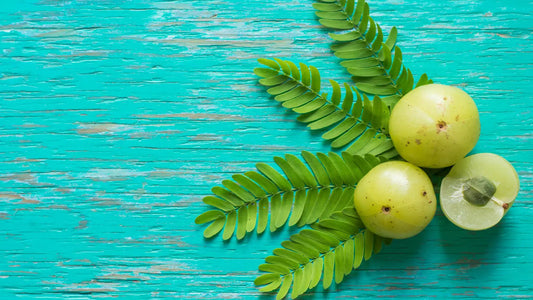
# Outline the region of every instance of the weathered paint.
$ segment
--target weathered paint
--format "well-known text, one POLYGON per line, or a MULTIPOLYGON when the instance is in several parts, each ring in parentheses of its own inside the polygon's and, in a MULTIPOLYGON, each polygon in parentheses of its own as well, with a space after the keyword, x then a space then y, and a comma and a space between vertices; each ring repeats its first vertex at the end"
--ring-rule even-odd
MULTIPOLYGON (((252 236, 241 242, 204 239, 193 218, 206 209, 200 199, 215 185, 232 174, 250 170, 256 162, 271 162, 273 156, 288 153, 329 151, 328 144, 296 122, 293 116, 267 96, 252 73, 257 58, 277 56, 314 65, 321 71, 325 87, 327 78, 348 82, 349 78, 328 49, 330 40, 314 18, 311 0, 171 1, 32 1, 2 1, 0 5, 0 248, 0 299, 23 297, 31 299, 109 297, 219 299, 223 298, 252 299, 261 295, 251 282, 258 274, 257 267, 292 231, 252 236)), ((397 297, 454 298, 533 297, 532 180, 531 30, 533 19, 530 0, 501 1, 371 0, 371 14, 386 29, 397 25, 405 63, 418 76, 426 71, 434 81, 461 86, 474 97, 481 114, 482 134, 474 152, 496 152, 512 162, 520 175, 522 188, 517 202, 501 224, 485 232, 466 232, 451 225, 439 211, 430 226, 416 238, 394 242, 331 290, 325 292, 320 288, 310 292, 312 299, 397 297)))

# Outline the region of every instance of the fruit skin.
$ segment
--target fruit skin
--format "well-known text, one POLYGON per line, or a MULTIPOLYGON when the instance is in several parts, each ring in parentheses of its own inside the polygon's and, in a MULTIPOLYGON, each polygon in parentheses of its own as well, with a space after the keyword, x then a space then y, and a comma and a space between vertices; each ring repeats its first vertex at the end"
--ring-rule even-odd
POLYGON ((414 89, 401 98, 392 110, 389 122, 389 131, 393 144, 402 158, 420 167, 441 168, 450 166, 468 154, 475 147, 480 135, 480 123, 478 110, 472 98, 464 91, 455 87, 439 84, 428 84, 414 89))
POLYGON ((354 205, 364 225, 372 232, 383 237, 397 239, 403 239, 411 237, 422 231, 430 222, 435 214, 437 202, 432 183, 424 171, 411 163, 400 161, 390 161, 378 165, 371 170, 359 181, 354 193, 354 205))
POLYGON ((518 194, 520 187, 520 183, 518 175, 512 164, 502 157, 496 154, 490 153, 480 153, 465 157, 456 163, 442 181, 440 189, 440 205, 445 216, 458 227, 468 230, 484 230, 492 227, 500 222, 503 217, 507 214, 514 202, 518 194), (465 199, 462 190, 463 185, 468 179, 484 177, 491 182, 496 188, 491 200, 484 206, 477 206, 470 203, 465 199))

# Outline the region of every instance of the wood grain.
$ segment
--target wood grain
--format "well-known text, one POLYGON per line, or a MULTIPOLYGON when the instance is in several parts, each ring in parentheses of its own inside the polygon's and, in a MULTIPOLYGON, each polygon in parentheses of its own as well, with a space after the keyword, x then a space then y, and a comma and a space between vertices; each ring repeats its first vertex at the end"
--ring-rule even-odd
MULTIPOLYGON (((0 238, 0 298, 79 299, 100 297, 214 299, 272 299, 252 286, 259 265, 293 230, 285 229, 278 233, 250 237, 241 242, 202 239, 202 227, 194 224, 194 218, 207 208, 200 200, 218 183, 236 173, 251 170, 256 162, 271 162, 274 156, 289 153, 331 151, 318 133, 312 133, 264 92, 252 72, 258 57, 280 57, 317 66, 323 77, 345 82, 351 79, 330 52, 327 31, 318 26, 310 0, 170 1, 7 1, 0 4, 0 238)), ((415 238, 394 242, 339 284, 327 291, 317 288, 302 299, 321 299, 395 297, 446 298, 533 298, 532 188, 533 184, 531 62, 532 1, 526 0, 504 1, 370 0, 371 14, 386 30, 397 25, 405 63, 417 77, 426 72, 434 81, 461 86, 476 100, 481 116, 482 134, 474 152, 495 152, 507 158, 516 168, 521 179, 521 191, 515 205, 501 224, 484 232, 466 232, 451 225, 440 211, 427 229, 415 238)))

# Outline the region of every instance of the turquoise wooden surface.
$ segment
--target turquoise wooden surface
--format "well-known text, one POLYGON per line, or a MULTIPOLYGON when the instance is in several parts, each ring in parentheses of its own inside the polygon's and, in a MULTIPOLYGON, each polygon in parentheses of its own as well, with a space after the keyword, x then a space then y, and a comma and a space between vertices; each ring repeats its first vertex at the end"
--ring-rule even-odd
MULTIPOLYGON (((264 258, 294 231, 286 229, 274 234, 252 235, 240 242, 202 239, 202 226, 194 225, 194 218, 207 209, 200 199, 210 193, 210 188, 235 173, 251 170, 256 162, 271 162, 273 156, 288 153, 330 151, 329 145, 321 140, 320 133, 311 133, 265 93, 252 73, 257 58, 277 56, 314 65, 320 70, 324 80, 330 78, 344 83, 350 79, 328 48, 330 40, 315 18, 311 0, 169 1, 3 1, 0 5, 0 263, 0 299, 20 297, 32 299, 114 297, 128 298, 269 299, 273 296, 259 293, 252 283, 264 258)), ((436 82, 461 86, 476 100, 480 113, 483 131, 474 152, 498 152, 515 165, 521 179, 521 191, 515 205, 499 226, 483 232, 467 232, 448 223, 440 210, 426 231, 411 239, 394 242, 339 284, 327 291, 317 288, 302 298, 311 299, 398 297, 446 298, 533 298, 533 236, 531 79, 533 14, 530 0, 501 1, 371 0, 371 15, 386 29, 397 25, 405 63, 418 76, 425 72, 436 82)))

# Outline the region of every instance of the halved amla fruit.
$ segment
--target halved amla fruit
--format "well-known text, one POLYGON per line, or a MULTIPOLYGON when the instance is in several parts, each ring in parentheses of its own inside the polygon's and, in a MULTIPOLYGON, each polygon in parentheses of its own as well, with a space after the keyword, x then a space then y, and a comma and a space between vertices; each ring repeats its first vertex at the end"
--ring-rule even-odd
POLYGON ((499 155, 488 153, 480 153, 461 159, 454 165, 449 173, 442 181, 440 191, 440 205, 445 215, 451 222, 460 227, 469 230, 484 230, 496 225, 510 209, 519 191, 519 181, 518 174, 510 163, 499 155))

